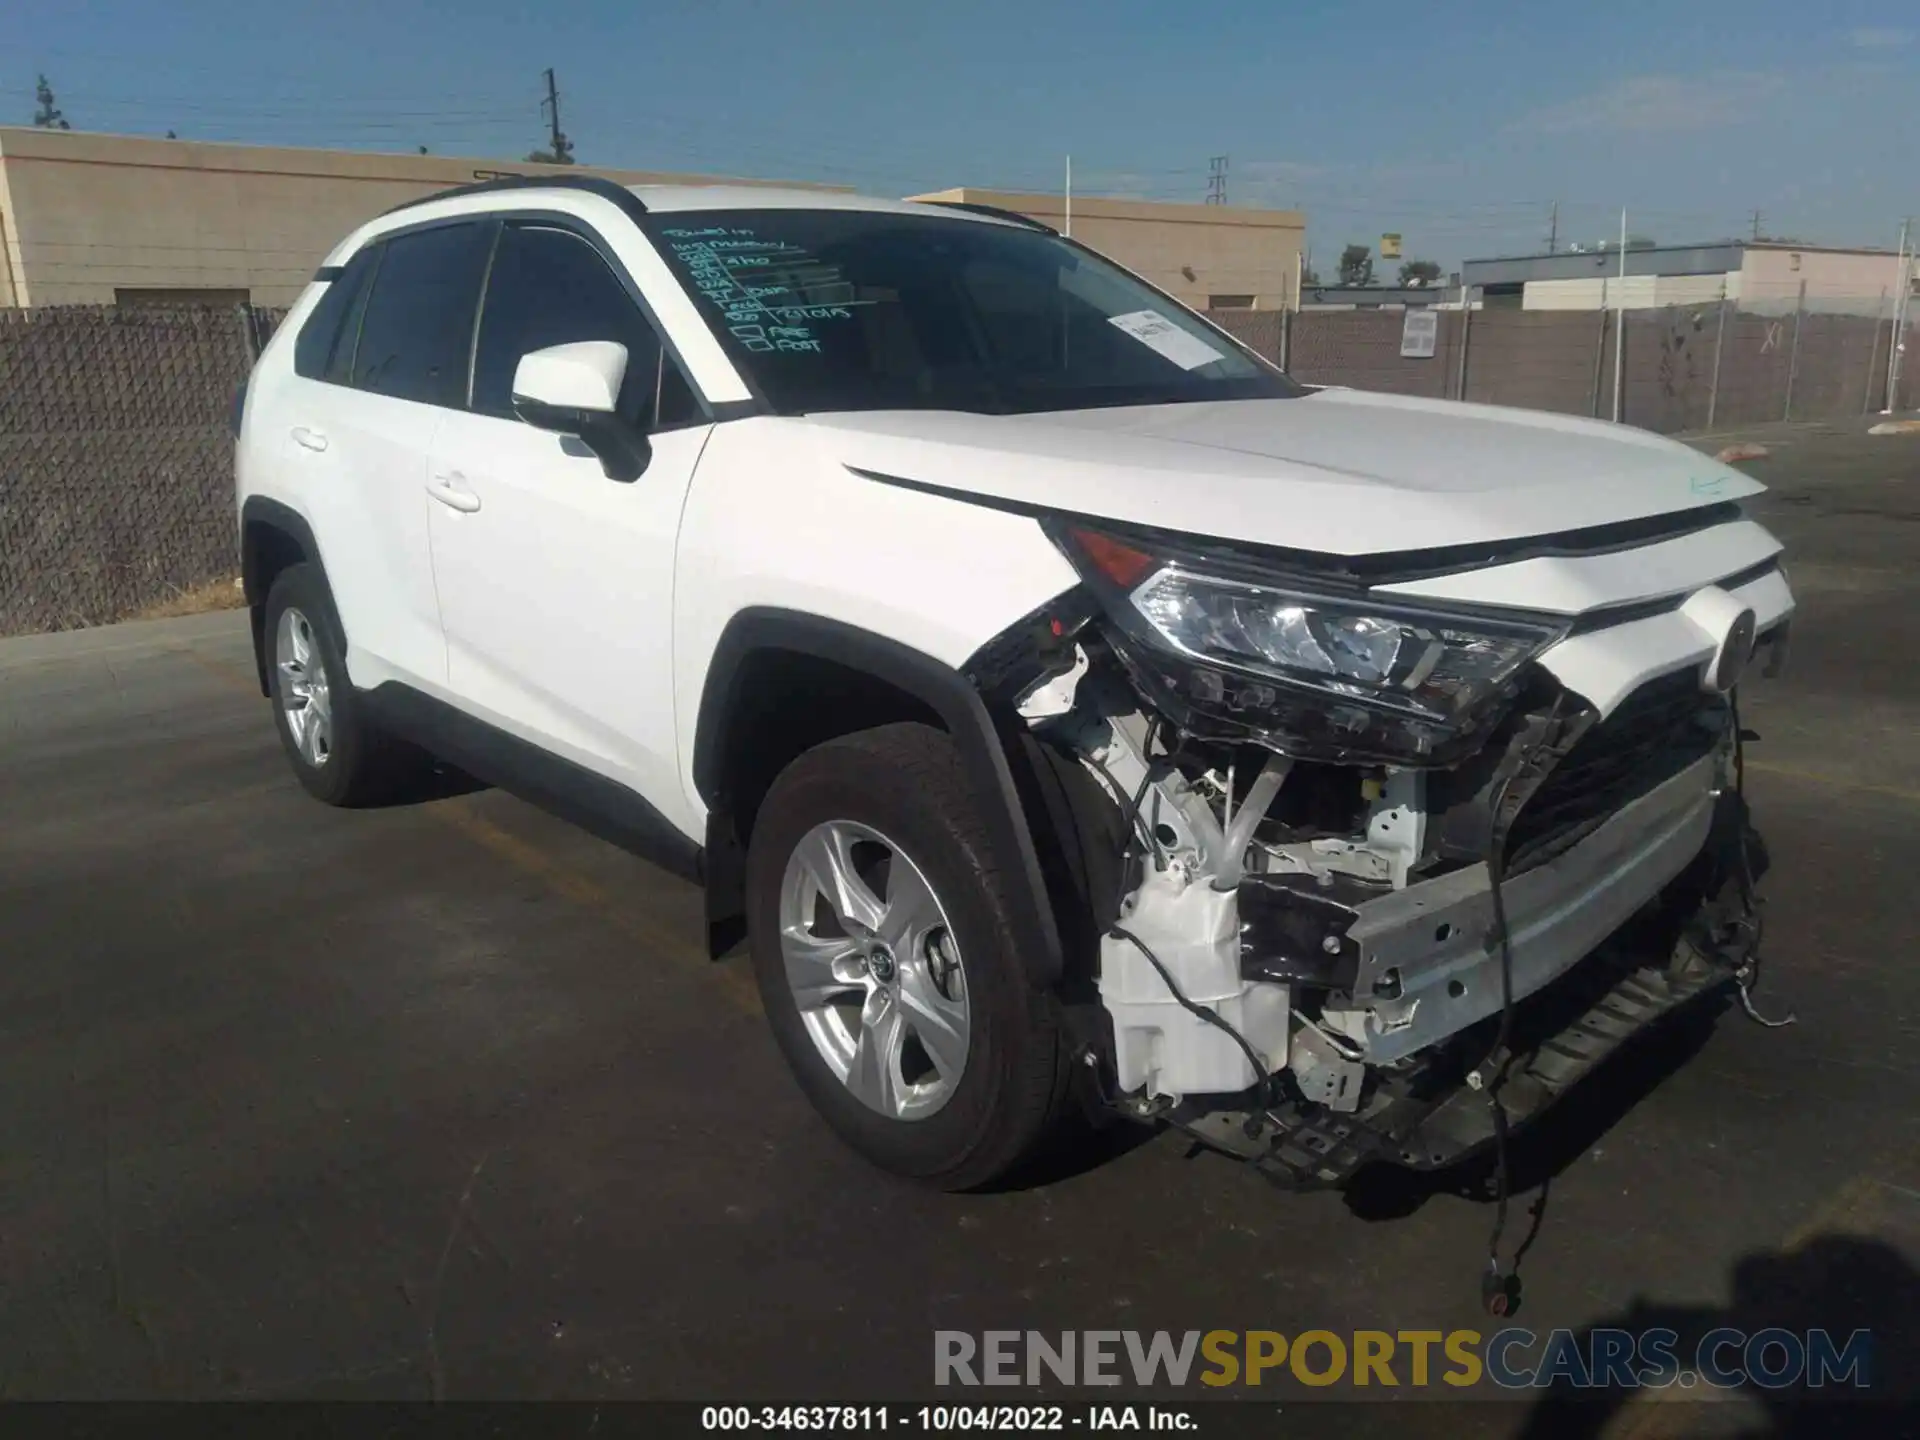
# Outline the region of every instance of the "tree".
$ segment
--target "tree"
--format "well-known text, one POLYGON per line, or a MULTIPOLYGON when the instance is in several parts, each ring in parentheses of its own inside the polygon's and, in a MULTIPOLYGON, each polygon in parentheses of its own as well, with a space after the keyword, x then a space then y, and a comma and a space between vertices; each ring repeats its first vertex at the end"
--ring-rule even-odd
POLYGON ((1342 250, 1338 263, 1337 271, 1340 285, 1350 287, 1371 286, 1374 282, 1374 264, 1371 249, 1367 246, 1359 244, 1349 244, 1342 250))
POLYGON ((546 164, 569 165, 576 163, 573 144, 565 133, 555 129, 552 136, 552 145, 548 148, 534 151, 529 153, 526 158, 529 162, 546 164))
POLYGON ((36 95, 37 108, 31 121, 35 127, 70 131, 71 126, 57 106, 54 93, 47 76, 43 73, 37 76, 36 95))
POLYGON ((1401 264, 1398 275, 1398 283, 1402 286, 1416 285, 1429 286, 1437 283, 1441 275, 1440 267, 1437 262, 1426 260, 1411 260, 1401 264))
POLYGON ((1626 241, 1626 248, 1630 250, 1638 250, 1656 248, 1657 242, 1653 237, 1637 234, 1629 234, 1626 241))

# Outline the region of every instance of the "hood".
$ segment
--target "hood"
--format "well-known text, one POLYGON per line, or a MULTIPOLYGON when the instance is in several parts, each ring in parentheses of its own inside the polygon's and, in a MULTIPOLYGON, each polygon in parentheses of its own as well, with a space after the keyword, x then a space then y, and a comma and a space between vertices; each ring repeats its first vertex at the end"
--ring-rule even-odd
POLYGON ((1353 556, 1530 538, 1707 506, 1760 492, 1759 483, 1680 444, 1626 426, 1530 411, 1334 389, 1295 399, 1233 401, 1001 416, 942 411, 857 412, 808 416, 830 458, 855 469, 1008 503, 1323 554, 1353 556))

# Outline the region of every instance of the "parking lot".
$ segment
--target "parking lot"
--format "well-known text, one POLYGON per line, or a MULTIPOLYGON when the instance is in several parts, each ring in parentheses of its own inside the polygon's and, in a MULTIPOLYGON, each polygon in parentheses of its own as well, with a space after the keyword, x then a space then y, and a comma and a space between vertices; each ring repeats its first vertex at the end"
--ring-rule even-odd
MULTIPOLYGON (((364 813, 319 807, 291 779, 253 680, 243 612, 0 642, 0 1396, 905 1398, 930 1391, 934 1329, 1490 1329, 1477 1297, 1490 1211, 1482 1166, 1428 1180, 1377 1175, 1348 1194, 1288 1195, 1172 1134, 1093 1143, 1022 1186, 986 1195, 936 1196, 878 1176, 834 1142, 782 1069, 743 959, 703 959, 696 891, 495 791, 364 813)), ((1771 849, 1762 1007, 1799 1023, 1766 1030, 1730 1008, 1679 1022, 1614 1062, 1517 1147, 1527 1326, 1657 1323, 1872 1327, 1912 1382, 1920 1298, 1920 1002, 1913 855, 1920 801, 1920 439, 1801 426, 1748 469, 1777 487, 1759 509, 1785 540, 1801 608, 1788 675, 1748 686, 1749 790, 1771 849)), ((1516 1433, 1544 1416, 1516 1405, 1485 1407, 1479 1428, 1516 1433)))

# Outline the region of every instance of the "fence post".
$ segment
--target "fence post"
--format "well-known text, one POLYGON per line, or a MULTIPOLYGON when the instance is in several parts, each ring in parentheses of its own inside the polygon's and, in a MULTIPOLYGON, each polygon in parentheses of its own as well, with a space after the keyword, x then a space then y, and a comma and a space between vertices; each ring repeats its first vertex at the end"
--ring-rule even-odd
POLYGON ((1291 335, 1295 311, 1283 310, 1281 314, 1280 329, 1279 363, 1282 370, 1291 373, 1291 335))
POLYGON ((1706 424, 1710 431, 1715 423, 1717 412, 1717 396, 1721 373, 1728 304, 1723 281, 1723 294, 1719 302, 1715 349, 1710 381, 1709 400, 1706 424))
POLYGON ((1874 378, 1878 371, 1878 330, 1880 315, 1886 306, 1887 288, 1883 286, 1872 324, 1866 382, 1863 388, 1863 416, 1870 413, 1874 389, 1874 378))
POLYGON ((1806 281, 1803 277, 1799 284, 1795 316, 1795 326, 1791 344, 1789 366, 1782 420, 1790 420, 1793 395, 1797 374, 1797 369, 1801 343, 1801 333, 1805 310, 1806 281))
POLYGON ((1614 342, 1615 348, 1613 377, 1612 418, 1615 423, 1625 423, 1624 386, 1626 377, 1624 348, 1626 329, 1625 296, 1623 292, 1621 307, 1617 313, 1614 342))
POLYGON ((263 347, 260 340, 257 314, 251 304, 242 302, 236 309, 242 333, 248 352, 249 364, 257 363, 263 347))
POLYGON ((1590 418, 1598 418, 1601 377, 1603 371, 1609 325, 1609 311, 1604 308, 1598 312, 1599 323, 1597 333, 1593 372, 1590 388, 1590 418))
POLYGON ((1458 357, 1455 400, 1462 402, 1466 401, 1466 390, 1468 355, 1471 327, 1471 286, 1461 285, 1461 320, 1458 344, 1458 357))

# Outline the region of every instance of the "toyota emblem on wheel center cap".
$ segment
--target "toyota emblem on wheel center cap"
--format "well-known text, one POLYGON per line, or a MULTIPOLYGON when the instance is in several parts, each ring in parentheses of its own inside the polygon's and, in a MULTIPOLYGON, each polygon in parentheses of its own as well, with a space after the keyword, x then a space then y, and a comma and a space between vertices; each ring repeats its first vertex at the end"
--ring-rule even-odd
POLYGON ((876 982, 887 985, 892 982, 896 973, 896 964, 891 950, 883 944, 876 943, 868 953, 867 964, 869 973, 876 982))

